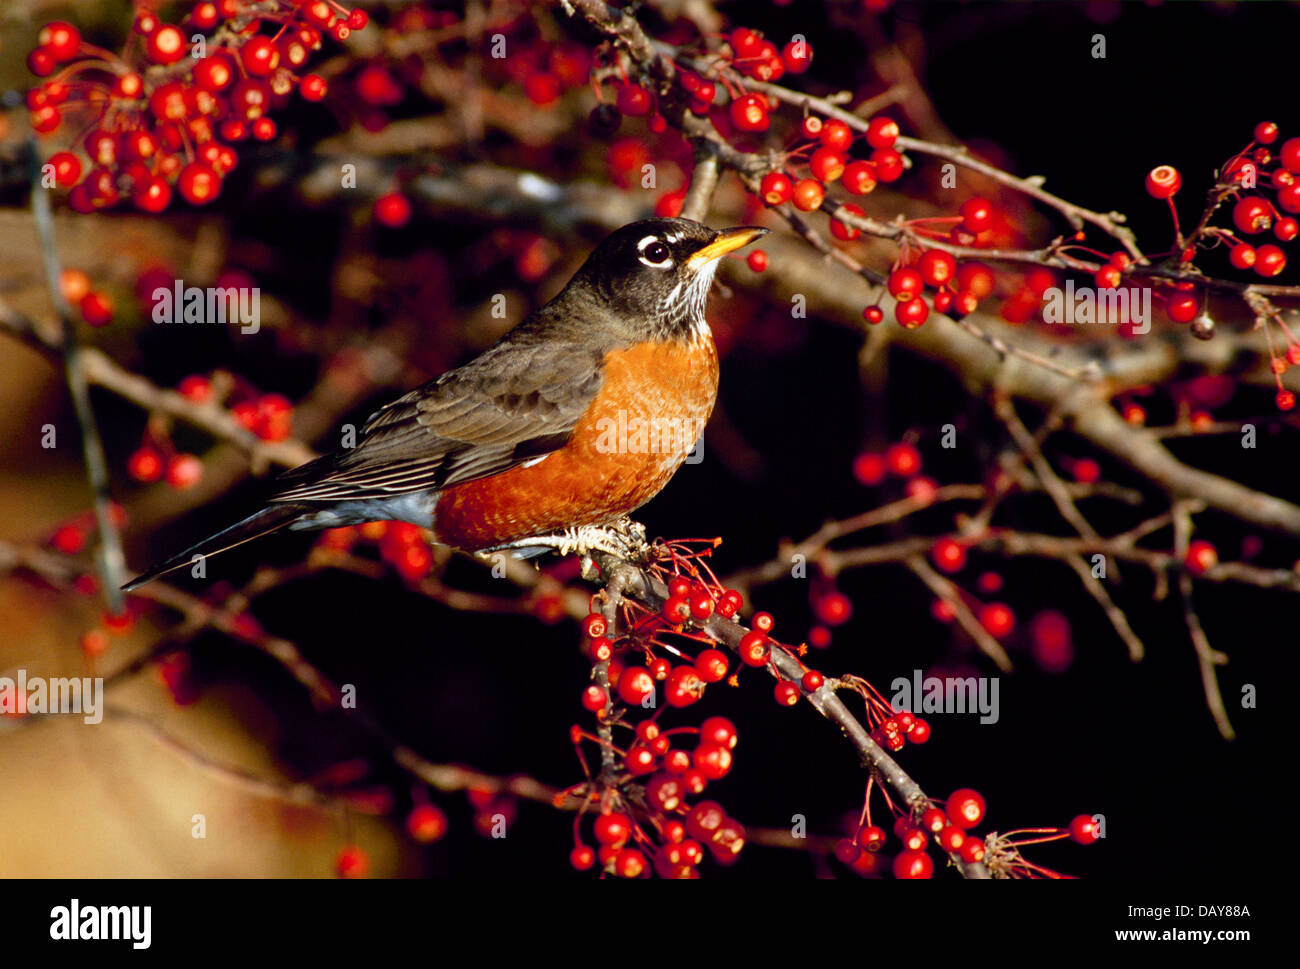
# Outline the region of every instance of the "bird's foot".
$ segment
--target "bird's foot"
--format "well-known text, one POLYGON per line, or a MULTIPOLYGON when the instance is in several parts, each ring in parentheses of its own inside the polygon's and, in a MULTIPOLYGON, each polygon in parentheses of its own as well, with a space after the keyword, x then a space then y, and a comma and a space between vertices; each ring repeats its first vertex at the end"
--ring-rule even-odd
POLYGON ((646 539, 646 526, 629 518, 621 518, 607 524, 599 525, 579 525, 575 528, 567 528, 555 535, 542 535, 511 542, 492 551, 511 549, 522 551, 553 549, 561 555, 578 554, 587 559, 595 550, 634 562, 643 562, 650 557, 651 544, 646 539))
POLYGON ((587 558, 594 552, 602 552, 632 561, 640 562, 648 559, 652 548, 646 537, 645 526, 625 517, 604 525, 577 526, 554 535, 540 536, 515 541, 491 551, 511 549, 522 551, 553 549, 563 556, 575 553, 587 558))

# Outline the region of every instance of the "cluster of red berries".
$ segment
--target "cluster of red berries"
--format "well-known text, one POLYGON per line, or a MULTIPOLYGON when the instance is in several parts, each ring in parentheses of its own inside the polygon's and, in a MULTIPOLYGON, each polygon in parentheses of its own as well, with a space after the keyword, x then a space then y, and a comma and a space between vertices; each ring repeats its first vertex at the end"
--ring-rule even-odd
MULTIPOLYGON (((1182 262, 1191 264, 1201 246, 1222 244, 1226 246, 1231 267, 1267 278, 1274 278, 1285 270, 1288 261, 1283 246, 1295 240, 1300 231, 1300 137, 1294 137, 1273 148, 1279 137, 1278 125, 1263 121, 1254 128, 1253 141, 1224 165, 1219 175, 1221 198, 1233 200, 1230 211, 1231 226, 1209 225, 1195 242, 1179 254, 1182 262), (1258 237, 1271 232, 1276 242, 1261 242, 1258 237)), ((1197 335, 1207 338, 1214 332, 1201 315, 1202 305, 1191 282, 1175 285, 1166 297, 1166 314, 1175 323, 1192 323, 1197 335)), ((1287 346, 1284 356, 1269 350, 1277 385, 1276 402, 1280 410, 1294 409, 1296 396, 1282 387, 1281 376, 1290 366, 1300 363, 1300 343, 1287 328, 1282 327, 1287 346)), ((1155 198, 1168 200, 1176 222, 1177 216, 1173 201, 1183 182, 1180 174, 1173 166, 1163 165, 1152 170, 1146 177, 1146 190, 1155 198)), ((1098 284, 1117 285, 1126 265, 1109 265, 1098 271, 1098 284)))
POLYGON ((326 83, 318 74, 298 75, 326 33, 341 41, 368 22, 365 11, 345 9, 330 0, 254 2, 250 0, 211 0, 194 4, 183 27, 163 22, 150 8, 138 8, 133 23, 133 36, 120 56, 85 43, 75 25, 55 21, 42 28, 27 64, 34 75, 49 79, 29 91, 27 99, 33 129, 44 136, 58 131, 67 117, 92 127, 76 145, 51 155, 48 164, 54 183, 69 190, 69 204, 80 213, 109 208, 127 199, 144 212, 159 213, 170 205, 174 189, 191 204, 206 204, 219 195, 224 177, 238 164, 236 145, 247 140, 270 141, 278 131, 270 112, 284 105, 295 86, 305 99, 318 102, 326 95, 326 83), (190 41, 194 34, 206 35, 202 48, 190 41), (274 35, 261 32, 262 24, 274 25, 274 35))
POLYGON ((908 497, 921 502, 929 502, 937 490, 938 485, 933 478, 922 474, 922 457, 916 446, 909 442, 904 441, 893 444, 882 453, 874 452, 865 452, 854 459, 853 474, 860 483, 873 487, 880 485, 890 476, 906 480, 905 490, 908 497))
POLYGON ((851 599, 835 587, 833 581, 827 579, 821 582, 814 583, 810 591, 810 603, 817 622, 809 631, 808 642, 810 646, 819 649, 829 648, 831 641, 831 629, 849 621, 853 613, 853 607, 851 599))
MULTIPOLYGON (((904 173, 906 165, 903 157, 893 146, 900 133, 896 122, 882 115, 871 120, 861 139, 871 150, 867 158, 854 158, 850 156, 858 137, 848 124, 838 119, 825 120, 815 115, 808 115, 802 121, 799 132, 803 143, 787 155, 788 162, 803 164, 805 155, 809 176, 798 178, 780 170, 768 172, 759 182, 759 195, 766 204, 774 206, 789 202, 802 211, 812 211, 823 207, 828 186, 838 180, 852 195, 867 195, 880 183, 896 181, 904 173)), ((843 242, 858 238, 859 230, 841 220, 832 218, 831 233, 843 242)), ((836 212, 857 216, 865 215, 861 207, 845 202, 837 207, 836 212)))
POLYGON ((414 524, 395 521, 376 521, 353 526, 345 526, 324 531, 316 544, 319 548, 341 553, 351 552, 358 543, 371 543, 377 546, 381 558, 409 583, 417 583, 427 576, 433 562, 433 551, 422 530, 414 524))
MULTIPOLYGON (((930 879, 934 872, 934 863, 927 849, 932 843, 950 857, 968 864, 986 862, 997 876, 1024 873, 1056 874, 1024 861, 1016 850, 1017 845, 1070 838, 1080 844, 1092 844, 1100 838, 1100 826, 1090 815, 1078 815, 1065 829, 1037 829, 1027 833, 1035 835, 1034 839, 1017 842, 1005 835, 984 838, 972 833, 985 819, 986 805, 983 796, 972 788, 962 788, 953 792, 946 801, 930 804, 917 813, 897 815, 892 829, 902 848, 892 861, 893 876, 900 879, 930 879)), ((888 844, 886 829, 872 823, 868 813, 852 838, 840 839, 833 852, 839 861, 862 874, 874 874, 879 865, 874 856, 888 844)))
MULTIPOLYGON (((202 478, 203 465, 196 455, 176 452, 164 428, 152 425, 147 427, 140 447, 128 457, 127 470, 132 479, 142 483, 152 483, 165 478, 168 484, 177 489, 190 488, 202 478)), ((293 404, 281 394, 262 394, 241 381, 232 395, 238 399, 230 407, 230 414, 245 428, 265 441, 283 441, 292 434, 293 404)), ((202 375, 190 375, 181 380, 176 391, 190 402, 200 405, 212 405, 217 403, 212 379, 202 375)))
MULTIPOLYGON (((1282 144, 1276 153, 1268 147, 1278 141, 1278 125, 1262 121, 1254 130, 1254 141, 1226 163, 1220 176, 1224 185, 1235 187, 1228 196, 1236 199, 1231 210, 1232 229, 1216 226, 1206 233, 1207 238, 1224 240, 1229 246, 1229 259, 1234 268, 1248 270, 1267 278, 1280 274, 1286 266, 1286 255, 1279 246, 1271 243, 1252 244, 1238 236, 1257 236, 1271 230, 1278 243, 1290 243, 1300 234, 1300 222, 1293 216, 1300 212, 1300 137, 1292 138, 1282 144), (1268 188, 1275 192, 1276 201, 1271 201, 1261 193, 1268 188)), ((1181 174, 1173 166, 1163 165, 1151 170, 1146 179, 1147 192, 1156 198, 1172 200, 1182 186, 1181 174)), ((1182 254, 1186 262, 1196 255, 1194 251, 1182 254)))
POLYGON ((61 293, 67 305, 76 309, 87 324, 93 327, 104 327, 111 322, 115 311, 115 305, 111 297, 106 292, 94 289, 89 275, 80 269, 66 268, 60 272, 59 285, 61 293))
MULTIPOLYGON (((644 808, 620 810, 607 809, 595 817, 591 831, 597 850, 578 840, 570 854, 570 864, 579 871, 590 870, 598 861, 602 870, 619 877, 634 878, 653 873, 666 878, 696 878, 707 851, 719 865, 737 861, 747 839, 743 825, 728 816, 720 802, 709 800, 686 803, 703 792, 706 781, 689 770, 673 773, 668 763, 644 781, 644 808)), ((711 717, 700 726, 701 743, 729 753, 736 743, 735 726, 723 717, 711 717)), ((667 737, 652 720, 637 725, 638 745, 650 745, 660 741, 669 755, 667 737)))

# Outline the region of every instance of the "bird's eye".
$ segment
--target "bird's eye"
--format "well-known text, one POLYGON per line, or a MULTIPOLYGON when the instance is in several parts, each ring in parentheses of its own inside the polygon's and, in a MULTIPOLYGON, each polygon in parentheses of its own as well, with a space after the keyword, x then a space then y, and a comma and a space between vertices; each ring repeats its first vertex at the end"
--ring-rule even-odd
POLYGON ((644 242, 640 249, 640 261, 648 267, 661 269, 666 268, 672 264, 671 250, 663 243, 653 238, 644 242))

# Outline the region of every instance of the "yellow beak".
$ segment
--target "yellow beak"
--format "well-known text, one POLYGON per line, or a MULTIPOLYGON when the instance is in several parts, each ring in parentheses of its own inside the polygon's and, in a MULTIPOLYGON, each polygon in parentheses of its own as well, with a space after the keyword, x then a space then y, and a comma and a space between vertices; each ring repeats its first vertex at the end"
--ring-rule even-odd
POLYGON ((690 256, 686 261, 686 267, 694 273, 709 263, 745 246, 769 232, 766 228, 754 226, 742 226, 721 231, 717 238, 690 256))

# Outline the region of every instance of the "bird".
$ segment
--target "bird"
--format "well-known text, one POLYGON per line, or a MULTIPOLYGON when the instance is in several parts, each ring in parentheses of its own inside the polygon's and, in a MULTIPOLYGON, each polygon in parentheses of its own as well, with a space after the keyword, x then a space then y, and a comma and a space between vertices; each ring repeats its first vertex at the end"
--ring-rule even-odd
POLYGON ((468 552, 510 550, 526 558, 550 551, 625 550, 645 536, 627 516, 659 493, 693 451, 716 400, 720 365, 704 310, 719 261, 769 231, 755 225, 716 230, 688 218, 651 218, 623 225, 599 243, 561 292, 464 365, 446 372, 377 410, 363 425, 352 447, 339 449, 283 473, 261 509, 154 566, 123 586, 124 591, 281 529, 312 531, 379 521, 404 521, 428 530, 437 543, 468 552))

